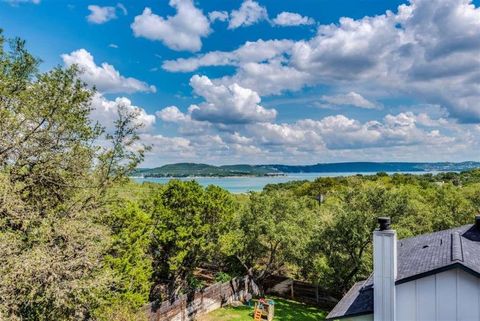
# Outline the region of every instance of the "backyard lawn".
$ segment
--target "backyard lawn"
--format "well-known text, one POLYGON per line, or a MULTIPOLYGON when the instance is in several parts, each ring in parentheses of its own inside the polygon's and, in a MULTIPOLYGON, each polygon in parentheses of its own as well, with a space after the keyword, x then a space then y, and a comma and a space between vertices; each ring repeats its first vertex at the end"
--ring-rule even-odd
MULTIPOLYGON (((316 308, 292 301, 278 298, 272 298, 275 302, 275 314, 274 321, 320 321, 325 319, 327 313, 316 308)), ((253 321, 253 307, 241 306, 243 307, 229 307, 220 309, 200 318, 199 321, 253 321)))

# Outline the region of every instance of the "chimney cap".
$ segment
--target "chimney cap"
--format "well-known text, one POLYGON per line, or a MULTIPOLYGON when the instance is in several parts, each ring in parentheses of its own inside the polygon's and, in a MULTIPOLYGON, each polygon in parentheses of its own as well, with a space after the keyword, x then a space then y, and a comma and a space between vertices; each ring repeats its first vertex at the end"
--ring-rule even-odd
MULTIPOLYGON (((391 220, 389 217, 380 217, 378 218, 379 230, 381 231, 390 230, 390 226, 391 220)), ((480 225, 480 220, 479 222, 480 225)), ((478 218, 480 219, 480 217, 478 218)))

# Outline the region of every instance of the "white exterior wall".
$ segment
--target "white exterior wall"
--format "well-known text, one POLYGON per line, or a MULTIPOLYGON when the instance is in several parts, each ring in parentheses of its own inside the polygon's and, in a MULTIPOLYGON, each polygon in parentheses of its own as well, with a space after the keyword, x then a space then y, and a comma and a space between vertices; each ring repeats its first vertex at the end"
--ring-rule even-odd
POLYGON ((480 279, 460 269, 454 269, 405 283, 396 286, 396 321, 476 321, 480 320, 480 279))

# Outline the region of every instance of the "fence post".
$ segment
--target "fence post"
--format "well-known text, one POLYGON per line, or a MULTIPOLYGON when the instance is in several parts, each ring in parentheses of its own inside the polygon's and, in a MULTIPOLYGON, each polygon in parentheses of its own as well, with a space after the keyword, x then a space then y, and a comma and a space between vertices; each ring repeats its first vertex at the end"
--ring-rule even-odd
POLYGON ((319 287, 318 282, 315 287, 316 300, 317 306, 319 303, 319 287))
POLYGON ((293 301, 294 297, 294 282, 295 282, 292 278, 291 289, 291 298, 293 301))

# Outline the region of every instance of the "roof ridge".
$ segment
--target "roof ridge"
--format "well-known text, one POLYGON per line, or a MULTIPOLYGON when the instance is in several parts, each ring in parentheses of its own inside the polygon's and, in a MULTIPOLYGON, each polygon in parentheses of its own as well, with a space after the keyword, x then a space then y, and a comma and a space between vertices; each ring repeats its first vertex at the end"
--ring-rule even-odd
POLYGON ((464 258, 463 257, 463 251, 462 240, 459 232, 453 232, 455 233, 451 233, 451 261, 459 261, 463 262, 464 258))
POLYGON ((452 233, 460 231, 468 227, 472 227, 475 225, 473 224, 466 224, 460 226, 454 227, 447 229, 431 232, 426 233, 399 239, 396 241, 398 242, 410 240, 418 238, 431 236, 435 235, 439 233, 443 233, 450 232, 452 233))

